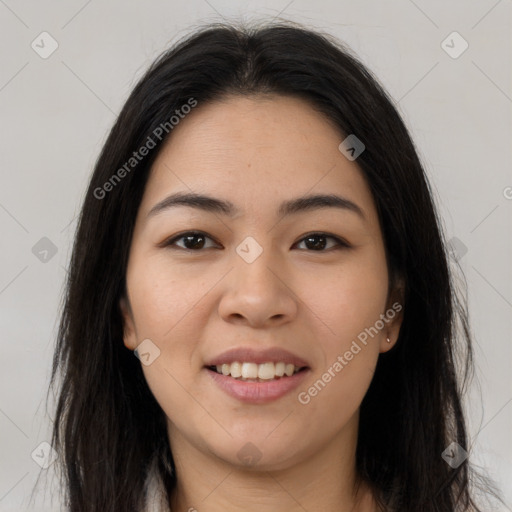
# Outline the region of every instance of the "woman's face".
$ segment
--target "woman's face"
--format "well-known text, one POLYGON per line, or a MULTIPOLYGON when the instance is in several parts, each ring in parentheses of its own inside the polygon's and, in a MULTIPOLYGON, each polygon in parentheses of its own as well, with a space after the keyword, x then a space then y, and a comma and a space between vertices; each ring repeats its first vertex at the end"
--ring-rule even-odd
POLYGON ((173 450, 180 447, 236 465, 255 464, 262 468, 284 468, 307 460, 311 454, 355 442, 359 407, 372 378, 379 354, 391 348, 397 338, 401 320, 395 299, 387 301, 388 273, 382 236, 373 199, 356 161, 349 160, 338 148, 343 138, 327 120, 302 100, 281 96, 235 97, 195 107, 175 128, 153 166, 137 216, 127 271, 128 300, 121 303, 125 321, 125 346, 137 349, 148 385, 168 418, 168 430, 173 450), (196 194, 213 199, 162 206, 156 206, 174 194, 196 194), (320 201, 296 203, 298 199, 316 195, 342 197, 337 206, 320 201))

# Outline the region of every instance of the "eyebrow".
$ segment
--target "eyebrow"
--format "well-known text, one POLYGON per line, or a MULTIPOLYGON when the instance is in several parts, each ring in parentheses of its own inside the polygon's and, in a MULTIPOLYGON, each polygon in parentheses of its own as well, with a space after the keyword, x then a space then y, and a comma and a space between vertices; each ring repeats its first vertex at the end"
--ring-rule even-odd
MULTIPOLYGON (((234 204, 229 201, 216 198, 209 196, 196 193, 190 193, 178 192, 167 197, 152 207, 147 216, 148 218, 174 207, 183 206, 195 208, 208 212, 223 214, 232 217, 238 214, 240 211, 234 204)), ((283 216, 324 208, 337 208, 352 212, 366 220, 363 210, 355 203, 344 197, 333 194, 320 194, 300 197, 282 202, 277 212, 279 216, 283 216)))

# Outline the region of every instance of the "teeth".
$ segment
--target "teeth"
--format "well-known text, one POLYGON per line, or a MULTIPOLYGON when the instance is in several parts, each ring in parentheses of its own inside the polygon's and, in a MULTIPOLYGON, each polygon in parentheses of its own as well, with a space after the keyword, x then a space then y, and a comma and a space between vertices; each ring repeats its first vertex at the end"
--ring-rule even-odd
POLYGON ((242 377, 246 379, 254 379, 258 377, 258 365, 257 365, 253 363, 242 363, 242 377))
POLYGON ((273 379, 275 376, 275 368, 274 363, 271 362, 258 365, 258 375, 257 375, 259 379, 268 380, 273 379))
POLYGON ((231 366, 230 371, 231 376, 235 378, 238 378, 242 376, 242 366, 240 363, 236 362, 235 362, 230 365, 231 366))
POLYGON ((295 373, 299 371, 300 368, 293 365, 282 362, 268 362, 261 364, 246 362, 234 362, 230 364, 215 365, 217 373, 235 378, 240 378, 243 380, 250 379, 271 380, 277 377, 291 376, 295 373))

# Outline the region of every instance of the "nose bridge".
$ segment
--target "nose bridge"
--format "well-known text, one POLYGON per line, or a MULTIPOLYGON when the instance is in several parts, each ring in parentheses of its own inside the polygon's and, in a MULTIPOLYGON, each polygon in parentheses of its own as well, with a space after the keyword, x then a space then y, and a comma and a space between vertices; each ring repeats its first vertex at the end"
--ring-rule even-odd
MULTIPOLYGON (((261 245, 254 236, 247 236, 236 248, 236 256, 234 260, 236 279, 239 286, 244 285, 248 285, 259 293, 270 292, 275 293, 277 290, 269 290, 269 288, 279 288, 279 285, 274 281, 279 280, 271 269, 278 266, 276 255, 272 253, 272 247, 268 236, 261 245)), ((263 235, 257 237, 262 240, 263 235)))
POLYGON ((261 245, 254 237, 248 236, 236 248, 233 260, 233 270, 230 274, 230 281, 229 290, 223 296, 220 306, 220 313, 226 319, 232 316, 243 317, 251 324, 264 323, 267 319, 289 317, 294 314, 296 307, 293 294, 283 281, 283 274, 279 271, 280 265, 276 254, 273 254, 271 248, 261 245))

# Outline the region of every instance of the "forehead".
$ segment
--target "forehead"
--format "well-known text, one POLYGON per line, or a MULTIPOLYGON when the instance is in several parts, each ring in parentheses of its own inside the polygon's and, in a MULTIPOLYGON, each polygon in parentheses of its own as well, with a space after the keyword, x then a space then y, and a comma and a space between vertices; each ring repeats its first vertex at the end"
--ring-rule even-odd
POLYGON ((370 222, 377 221, 372 197, 362 173, 355 161, 349 161, 337 148, 345 137, 328 119, 303 100, 291 97, 273 95, 249 97, 234 96, 195 107, 173 130, 152 167, 140 211, 145 217, 155 204, 174 192, 198 192, 227 199, 238 207, 241 213, 269 212, 288 199, 315 193, 331 194, 337 193, 358 204, 370 222))

